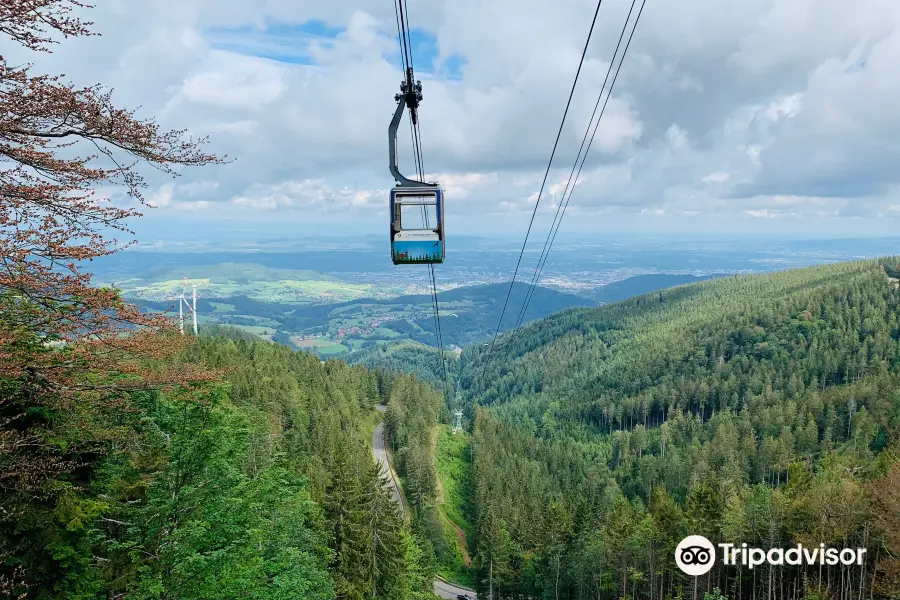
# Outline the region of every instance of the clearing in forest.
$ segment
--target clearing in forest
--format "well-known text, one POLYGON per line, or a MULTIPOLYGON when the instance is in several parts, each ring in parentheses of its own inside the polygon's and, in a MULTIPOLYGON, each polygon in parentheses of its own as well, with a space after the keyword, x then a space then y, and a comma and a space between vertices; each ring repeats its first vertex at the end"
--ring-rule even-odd
POLYGON ((472 527, 469 517, 470 513, 471 471, 469 435, 463 431, 454 435, 448 425, 438 425, 436 432, 435 449, 436 469, 438 480, 437 504, 445 530, 447 538, 459 551, 458 560, 455 565, 442 565, 440 574, 449 581, 463 585, 471 585, 474 574, 469 568, 471 561, 467 539, 471 539, 472 527))

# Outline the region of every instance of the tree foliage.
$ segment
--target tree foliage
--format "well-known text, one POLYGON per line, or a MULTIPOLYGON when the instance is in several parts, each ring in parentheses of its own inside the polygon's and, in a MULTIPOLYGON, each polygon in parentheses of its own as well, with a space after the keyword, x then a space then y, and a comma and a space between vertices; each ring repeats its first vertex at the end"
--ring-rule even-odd
MULTIPOLYGON (((163 599, 261 598, 360 599, 375 597, 425 599, 430 593, 432 568, 426 544, 414 535, 401 518, 368 448, 366 424, 381 398, 377 374, 336 361, 322 364, 317 357, 265 342, 200 337, 176 359, 182 362, 203 362, 227 374, 222 382, 185 390, 128 392, 130 411, 111 410, 104 418, 116 423, 121 432, 88 467, 81 467, 78 480, 65 481, 53 511, 28 505, 0 523, 0 547, 7 550, 0 561, 0 576, 22 580, 9 593, 29 592, 27 598, 92 598, 163 599)), ((78 429, 57 433, 61 445, 78 429)))
MULTIPOLYGON (((100 86, 77 87, 60 76, 33 74, 31 65, 13 65, 0 56, 0 444, 0 593, 3 597, 88 599, 339 598, 424 598, 430 591, 430 567, 383 486, 361 431, 379 397, 378 377, 362 368, 329 363, 265 343, 176 336, 172 322, 127 304, 116 289, 95 287, 85 264, 125 248, 109 232, 130 233, 126 223, 144 207, 144 166, 174 177, 184 168, 225 162, 201 150, 203 143, 115 105, 111 91, 100 86), (113 190, 113 198, 100 195, 99 189, 113 190)), ((58 38, 91 35, 90 26, 75 15, 88 7, 75 0, 12 0, 0 6, 0 35, 33 51, 48 51, 58 38)))
POLYGON ((727 278, 650 294, 598 309, 566 311, 499 338, 491 355, 477 347, 464 351, 462 377, 474 418, 475 527, 482 592, 491 578, 495 594, 553 598, 658 598, 721 593, 730 598, 778 598, 817 594, 834 598, 897 596, 896 450, 900 441, 900 294, 886 275, 899 261, 893 258, 790 271, 762 276, 727 278), (675 545, 688 533, 765 548, 796 545, 868 548, 869 560, 864 567, 764 567, 749 571, 718 565, 694 587, 672 560, 675 545))
MULTIPOLYGON (((110 231, 128 232, 126 221, 139 211, 98 194, 98 188, 121 189, 134 205, 142 206, 143 167, 149 166, 172 176, 183 167, 221 163, 221 159, 202 151, 203 140, 192 140, 182 131, 164 131, 156 123, 114 105, 112 93, 101 86, 77 87, 59 76, 35 74, 31 64, 12 64, 0 55, 0 507, 0 527, 12 535, 0 549, 0 561, 28 546, 27 552, 56 555, 39 568, 50 571, 69 558, 52 549, 57 536, 48 532, 69 510, 95 512, 93 506, 76 500, 92 469, 113 446, 124 445, 122 416, 131 410, 129 390, 210 380, 214 376, 201 365, 160 360, 178 353, 187 341, 174 335, 172 323, 163 316, 151 316, 124 302, 116 289, 93 286, 84 264, 125 247, 109 235, 110 231), (29 537, 18 533, 40 530, 50 535, 44 551, 29 546, 29 537)), ((0 37, 33 52, 48 52, 57 39, 91 35, 90 25, 72 12, 89 7, 74 0, 11 0, 0 6, 0 37)), ((33 577, 21 565, 12 571, 19 579, 33 577)), ((0 578, 12 589, 9 571, 0 578)))

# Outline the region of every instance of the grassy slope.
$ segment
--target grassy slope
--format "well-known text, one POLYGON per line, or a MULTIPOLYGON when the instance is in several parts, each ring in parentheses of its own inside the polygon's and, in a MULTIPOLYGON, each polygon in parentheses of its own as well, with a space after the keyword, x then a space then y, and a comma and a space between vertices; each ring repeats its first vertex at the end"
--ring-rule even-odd
POLYGON ((437 432, 436 465, 442 499, 438 504, 438 509, 445 531, 448 543, 455 549, 453 564, 440 565, 439 574, 450 582, 470 587, 474 582, 474 573, 466 566, 465 561, 472 553, 469 548, 465 548, 458 532, 463 534, 466 540, 471 540, 472 526, 468 519, 469 509, 469 496, 471 488, 471 464, 469 458, 469 437, 466 433, 452 434, 450 426, 440 425, 437 432))
POLYGON ((383 412, 374 409, 370 414, 366 415, 364 420, 361 425, 367 444, 371 446, 372 438, 374 431, 383 420, 383 412))

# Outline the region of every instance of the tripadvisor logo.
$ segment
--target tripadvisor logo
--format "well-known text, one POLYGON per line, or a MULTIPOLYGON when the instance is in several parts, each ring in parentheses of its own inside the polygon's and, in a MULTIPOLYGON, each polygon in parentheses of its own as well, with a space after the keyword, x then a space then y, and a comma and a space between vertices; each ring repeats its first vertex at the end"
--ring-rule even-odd
POLYGON ((697 535, 692 535, 683 539, 676 548, 675 553, 675 557, 676 563, 681 570, 687 574, 693 576, 699 576, 705 574, 713 568, 715 561, 715 549, 713 545, 707 538, 697 535))
MULTIPOLYGON (((772 548, 767 551, 760 548, 751 548, 745 543, 738 545, 730 543, 719 543, 722 563, 729 566, 742 565, 752 569, 763 564, 778 566, 786 565, 863 565, 865 556, 866 548, 848 548, 842 549, 828 548, 823 543, 816 547, 806 547, 801 544, 791 548, 772 548)), ((715 547, 706 537, 692 534, 681 541, 675 549, 675 562, 684 573, 693 576, 700 576, 710 571, 716 562, 715 547)))

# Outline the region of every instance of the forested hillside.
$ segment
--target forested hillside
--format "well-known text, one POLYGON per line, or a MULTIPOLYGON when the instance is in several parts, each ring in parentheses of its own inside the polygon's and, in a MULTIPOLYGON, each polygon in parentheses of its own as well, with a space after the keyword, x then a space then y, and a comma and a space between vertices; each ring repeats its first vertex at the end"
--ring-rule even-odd
POLYGON ((78 452, 79 469, 53 479, 54 492, 39 499, 5 487, 0 490, 0 576, 21 581, 7 592, 30 592, 27 598, 309 598, 431 598, 431 546, 411 534, 383 486, 366 441, 374 404, 384 399, 385 384, 374 373, 336 361, 321 364, 318 358, 264 342, 231 341, 220 337, 202 337, 176 360, 225 370, 222 382, 167 392, 132 392, 102 415, 84 415, 76 430, 66 426, 73 415, 48 416, 46 423, 59 445, 82 443, 88 427, 95 439, 92 450, 78 452))
POLYGON ((718 565, 699 581, 700 595, 717 587, 729 598, 896 597, 900 590, 897 532, 900 528, 898 444, 900 433, 900 296, 896 279, 898 259, 875 262, 856 262, 765 275, 732 277, 649 294, 602 308, 565 311, 499 338, 492 354, 476 346, 463 352, 462 384, 470 399, 490 408, 474 407, 474 467, 476 530, 481 591, 491 582, 496 592, 551 598, 676 597, 694 592, 671 558, 675 546, 687 533, 764 548, 797 544, 869 548, 866 567, 758 568, 750 572, 718 565))
POLYGON ((600 287, 585 291, 581 295, 601 303, 608 303, 617 302, 635 296, 675 286, 698 282, 716 277, 720 277, 723 275, 710 275, 698 276, 687 274, 677 274, 655 273, 656 274, 638 275, 604 285, 600 287))
POLYGON ((458 362, 455 353, 444 351, 445 362, 441 363, 440 350, 420 344, 405 342, 400 342, 351 353, 342 358, 351 364, 357 364, 379 371, 412 374, 441 390, 445 384, 444 375, 444 367, 446 367, 446 384, 451 390, 454 386, 458 375, 458 362))
MULTIPOLYGON (((445 344, 453 344, 462 347, 484 341, 495 333, 507 293, 509 293, 509 307, 520 307, 532 286, 517 281, 510 292, 508 283, 462 287, 438 293, 438 300, 443 311, 454 313, 459 317, 441 316, 441 332, 445 344)), ((536 285, 522 322, 528 322, 547 316, 564 309, 592 305, 591 301, 574 295, 560 292, 536 285)), ((500 331, 505 331, 514 325, 519 312, 506 311, 500 331)), ((416 322, 425 331, 433 331, 433 323, 427 318, 416 322)))

